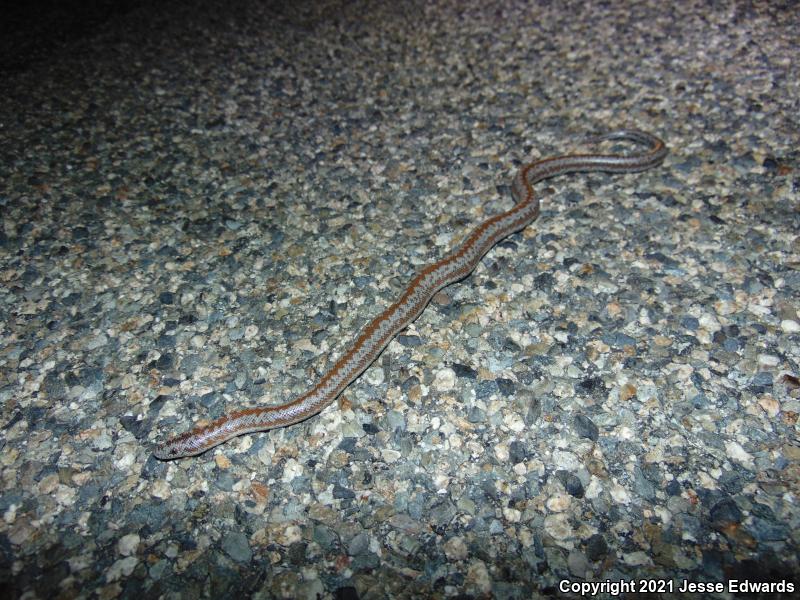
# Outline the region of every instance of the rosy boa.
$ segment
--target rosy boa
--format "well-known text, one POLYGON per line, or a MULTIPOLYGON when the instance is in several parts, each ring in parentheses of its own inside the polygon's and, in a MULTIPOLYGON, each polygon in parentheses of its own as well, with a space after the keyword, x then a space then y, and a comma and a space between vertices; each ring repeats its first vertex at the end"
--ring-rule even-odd
POLYGON ((646 132, 631 129, 616 131, 590 139, 590 143, 614 140, 626 140, 646 146, 646 151, 625 155, 603 154, 573 154, 544 159, 524 165, 513 180, 512 191, 516 205, 507 211, 489 218, 475 228, 465 240, 440 260, 426 267, 414 277, 399 299, 377 316, 364 328, 351 346, 309 391, 290 401, 279 405, 239 410, 172 438, 157 446, 154 455, 163 460, 198 455, 236 436, 295 424, 317 414, 330 404, 375 361, 391 340, 419 316, 436 293, 443 288, 468 276, 486 253, 500 241, 530 224, 539 215, 539 201, 534 197, 533 185, 542 180, 567 173, 600 171, 619 173, 640 172, 659 165, 667 154, 667 148, 662 140, 646 132))

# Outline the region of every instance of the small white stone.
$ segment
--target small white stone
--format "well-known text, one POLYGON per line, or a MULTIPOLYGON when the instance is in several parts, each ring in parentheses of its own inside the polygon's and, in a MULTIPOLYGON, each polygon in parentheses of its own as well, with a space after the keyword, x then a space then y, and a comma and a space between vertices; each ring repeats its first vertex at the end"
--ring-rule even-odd
POLYGON ((753 467, 753 456, 746 452, 738 442, 732 441, 725 444, 727 456, 751 471, 753 467))
POLYGON ((18 505, 12 503, 4 513, 3 518, 4 522, 9 525, 13 524, 16 519, 16 512, 19 507, 18 505))
POLYGON ((511 523, 516 523, 520 522, 522 514, 518 509, 508 507, 503 509, 503 515, 506 520, 511 523))
POLYGON ((443 545, 444 552, 448 559, 453 560, 463 560, 467 558, 468 554, 468 549, 463 537, 455 537, 446 541, 443 545))
POLYGON ((512 431, 518 433, 524 430, 526 426, 525 425, 524 421, 520 415, 516 413, 510 413, 505 415, 504 420, 504 424, 512 431))
POLYGON ((759 366, 764 367, 774 367, 778 365, 781 360, 776 356, 768 354, 759 354, 757 359, 759 366))
POLYGON ((398 461, 401 457, 401 453, 398 451, 390 449, 381 449, 381 456, 384 462, 388 464, 394 463, 398 461))
POLYGON ((626 440, 631 440, 637 437, 632 429, 625 425, 621 425, 617 430, 617 435, 619 439, 626 440))
POLYGON ((545 532, 555 539, 558 540, 564 540, 573 536, 572 528, 569 523, 567 513, 557 513, 546 517, 545 516, 544 525, 545 532))
POLYGON ((302 540, 302 531, 300 527, 296 525, 290 525, 281 532, 277 532, 276 542, 284 546, 288 546, 294 543, 302 540))
POLYGON ((793 320, 787 319, 781 321, 780 325, 783 332, 788 333, 795 333, 800 332, 800 323, 793 320))
POLYGON ((118 552, 124 556, 129 556, 135 554, 140 542, 140 536, 134 533, 123 536, 118 542, 117 547, 118 552))
POLYGON ((444 368, 437 371, 433 383, 433 388, 439 391, 447 391, 451 390, 455 387, 456 375, 452 368, 444 368))
POLYGON ((105 573, 107 582, 113 582, 130 575, 138 564, 138 559, 134 556, 130 556, 115 562, 105 573))
POLYGON ((534 534, 531 530, 526 527, 522 527, 519 532, 519 540, 523 547, 528 548, 532 546, 535 542, 534 534))
POLYGON ((553 512, 562 512, 570 506, 571 502, 571 497, 567 494, 558 493, 549 498, 546 502, 546 505, 549 510, 553 512))
POLYGON ((443 474, 437 474, 434 478, 434 484, 437 490, 437 493, 447 493, 450 483, 450 478, 443 474))
POLYGON ((699 318, 699 322, 700 326, 704 328, 708 331, 712 333, 719 331, 721 328, 721 326, 717 319, 711 314, 705 313, 699 318))
POLYGON ((291 482, 295 478, 303 474, 303 466, 294 459, 288 459, 285 464, 282 477, 282 481, 286 483, 291 482))
POLYGON ((171 495, 171 486, 163 479, 159 479, 154 482, 152 486, 151 493, 154 497, 164 500, 168 499, 171 495))
POLYGON ((771 314, 771 310, 769 306, 764 306, 754 303, 750 303, 747 307, 748 311, 760 317, 767 317, 771 314))
POLYGON ((499 461, 504 463, 509 460, 509 450, 507 444, 503 443, 499 443, 494 447, 494 451, 495 455, 499 461))
POLYGON ((384 369, 378 366, 375 366, 368 369, 365 374, 365 378, 370 385, 377 386, 382 384, 385 380, 385 374, 384 369))
POLYGON ((698 474, 698 480, 704 489, 718 489, 717 482, 707 473, 701 470, 698 474))
POLYGON ((71 487, 64 485, 59 485, 57 489, 53 495, 56 500, 63 506, 70 506, 74 504, 77 493, 75 489, 71 487))
POLYGON ((316 353, 319 349, 317 345, 309 338, 303 338, 295 342, 293 346, 293 350, 298 351, 307 351, 311 353, 316 353))
POLYGON ((631 566, 635 566, 652 565, 652 561, 646 553, 642 551, 637 551, 635 552, 627 553, 622 556, 623 560, 627 565, 631 566))
POLYGON ((630 504, 631 498, 627 490, 616 482, 610 487, 610 493, 612 498, 616 503, 621 504, 630 504))
POLYGON ((601 482, 598 478, 593 476, 585 490, 585 498, 591 500, 599 497, 603 490, 601 482))
POLYGON ((552 457, 553 463, 556 468, 572 472, 577 471, 582 465, 575 454, 569 451, 557 450, 552 453, 552 457))
POLYGON ((662 522, 662 523, 666 525, 670 523, 672 519, 672 515, 670 511, 665 507, 658 507, 658 506, 653 508, 656 515, 662 522))
POLYGON ((734 302, 727 300, 719 300, 721 301, 714 302, 713 305, 717 314, 724 316, 732 314, 737 310, 737 306, 734 302))

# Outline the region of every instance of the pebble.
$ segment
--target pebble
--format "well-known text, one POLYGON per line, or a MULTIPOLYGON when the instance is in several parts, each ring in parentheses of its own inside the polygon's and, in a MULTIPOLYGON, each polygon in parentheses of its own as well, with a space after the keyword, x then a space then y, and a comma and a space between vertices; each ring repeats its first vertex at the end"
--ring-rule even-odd
POLYGON ((456 375, 453 369, 445 368, 436 372, 433 384, 434 389, 441 392, 444 391, 449 391, 455 388, 456 375))
POLYGON ((446 541, 443 546, 443 549, 448 559, 453 561, 464 560, 469 556, 468 547, 465 541, 462 537, 455 537, 446 541))
POLYGON ((566 513, 558 513, 546 516, 544 520, 544 528, 545 532, 556 540, 562 541, 573 537, 573 530, 569 523, 568 516, 566 513))
POLYGON ((798 321, 787 319, 783 319, 780 324, 781 330, 785 333, 796 333, 800 332, 800 324, 798 321))
POLYGON ((117 544, 118 552, 124 556, 129 556, 135 553, 140 543, 140 537, 136 534, 128 534, 121 537, 117 544))
POLYGON ((725 448, 727 456, 742 466, 751 470, 754 468, 753 461, 753 457, 750 453, 746 452, 742 446, 738 442, 730 441, 725 444, 725 448))

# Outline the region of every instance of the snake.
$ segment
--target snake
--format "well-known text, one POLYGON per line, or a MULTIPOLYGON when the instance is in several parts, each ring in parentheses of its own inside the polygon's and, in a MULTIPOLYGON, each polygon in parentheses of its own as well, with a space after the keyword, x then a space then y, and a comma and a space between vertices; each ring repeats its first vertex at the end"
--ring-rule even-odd
POLYGON ((476 227, 464 240, 438 261, 424 267, 411 281, 397 300, 367 324, 339 359, 325 372, 311 389, 296 398, 279 405, 249 408, 229 413, 207 424, 170 438, 156 446, 153 453, 158 460, 169 460, 201 454, 237 436, 292 425, 316 415, 329 405, 375 361, 393 338, 419 317, 433 297, 442 289, 469 276, 482 259, 498 242, 523 229, 536 219, 540 211, 540 203, 532 187, 542 180, 574 172, 634 173, 651 169, 663 161, 668 151, 663 141, 652 134, 636 129, 621 129, 587 139, 585 143, 594 145, 610 141, 624 141, 643 146, 642 151, 619 154, 590 153, 555 156, 524 164, 513 179, 510 192, 515 203, 511 209, 488 218, 476 227))

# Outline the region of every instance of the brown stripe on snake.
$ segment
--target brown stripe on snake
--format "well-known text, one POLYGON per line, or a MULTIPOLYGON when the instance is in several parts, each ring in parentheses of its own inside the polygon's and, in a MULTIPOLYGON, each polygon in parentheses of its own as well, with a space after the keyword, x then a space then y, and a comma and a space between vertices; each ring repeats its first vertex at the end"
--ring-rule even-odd
POLYGON ((391 340, 419 316, 435 294, 443 288, 469 275, 488 251, 500 241, 530 224, 539 215, 539 203, 534 194, 533 185, 541 180, 572 172, 639 172, 656 166, 662 162, 667 153, 664 143, 658 138, 641 130, 618 130, 587 141, 591 143, 614 140, 625 140, 646 146, 646 151, 625 155, 591 153, 560 156, 541 160, 524 165, 513 180, 512 195, 516 203, 514 208, 485 220, 454 250, 437 262, 426 267, 414 277, 400 298, 367 325, 352 345, 330 370, 326 372, 311 390, 291 401, 277 406, 252 408, 231 413, 203 426, 169 439, 156 447, 154 454, 158 459, 166 460, 200 454, 236 436, 291 425, 317 414, 330 404, 375 361, 391 340))

